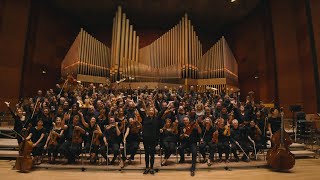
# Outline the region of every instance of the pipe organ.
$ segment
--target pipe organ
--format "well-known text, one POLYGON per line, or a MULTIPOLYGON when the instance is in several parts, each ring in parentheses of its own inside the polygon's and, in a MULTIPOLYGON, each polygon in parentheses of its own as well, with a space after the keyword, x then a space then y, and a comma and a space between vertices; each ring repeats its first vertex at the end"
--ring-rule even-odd
POLYGON ((238 89, 238 65, 224 37, 214 44, 207 52, 203 54, 202 49, 202 45, 193 25, 186 13, 179 22, 167 32, 145 47, 139 48, 139 37, 130 22, 125 13, 122 12, 122 8, 118 7, 117 11, 113 19, 112 38, 111 48, 107 47, 82 29, 62 62, 62 77, 71 74, 76 75, 78 80, 87 82, 104 83, 109 76, 112 83, 123 79, 130 80, 130 82, 126 81, 122 84, 130 85, 134 88, 143 84, 150 84, 149 88, 156 86, 184 85, 187 89, 192 85, 196 87, 198 91, 204 91, 210 88, 219 92, 223 89, 237 91, 238 89))
POLYGON ((112 39, 111 48, 111 58, 110 71, 110 75, 112 82, 128 77, 132 77, 132 78, 136 76, 138 72, 139 63, 138 59, 139 53, 139 36, 136 35, 136 31, 133 30, 133 26, 130 23, 129 19, 126 18, 126 14, 121 12, 123 11, 119 6, 113 21, 112 39))
POLYGON ((106 79, 109 75, 110 49, 102 43, 89 34, 85 30, 81 29, 74 42, 69 50, 66 55, 61 65, 61 73, 63 77, 70 75, 74 76, 77 80, 85 82, 106 83, 106 79))

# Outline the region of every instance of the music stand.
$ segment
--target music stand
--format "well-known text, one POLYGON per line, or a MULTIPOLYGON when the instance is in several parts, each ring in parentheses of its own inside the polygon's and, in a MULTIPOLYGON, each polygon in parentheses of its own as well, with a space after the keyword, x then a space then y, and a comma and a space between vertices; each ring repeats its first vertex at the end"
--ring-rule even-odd
POLYGON ((292 126, 294 137, 294 142, 296 142, 296 132, 295 130, 297 121, 295 119, 295 112, 298 112, 302 110, 302 109, 301 105, 291 105, 290 104, 289 109, 292 113, 293 124, 292 126))

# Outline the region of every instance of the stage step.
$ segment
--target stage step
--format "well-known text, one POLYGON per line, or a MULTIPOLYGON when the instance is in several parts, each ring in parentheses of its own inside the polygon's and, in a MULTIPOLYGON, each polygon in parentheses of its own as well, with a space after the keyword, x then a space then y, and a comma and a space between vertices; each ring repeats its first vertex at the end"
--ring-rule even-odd
POLYGON ((15 149, 17 150, 19 148, 18 143, 16 139, 2 138, 0 138, 0 149, 15 149))
POLYGON ((291 151, 292 155, 293 153, 295 157, 300 157, 298 158, 307 157, 314 157, 314 158, 316 157, 316 153, 312 151, 306 150, 297 150, 295 151, 291 151))
MULTIPOLYGON (((110 166, 102 165, 95 165, 83 164, 69 165, 53 164, 49 164, 43 163, 39 165, 35 165, 36 168, 57 169, 61 169, 63 170, 68 169, 91 170, 102 170, 106 171, 119 170, 123 171, 128 170, 142 170, 146 169, 144 163, 140 164, 139 162, 135 162, 131 165, 127 165, 123 168, 120 168, 119 164, 115 165, 108 165, 110 166)), ((263 167, 267 167, 266 161, 252 161, 247 163, 245 162, 216 163, 212 163, 212 164, 209 168, 206 163, 197 163, 196 168, 198 170, 215 170, 219 169, 223 170, 240 169, 246 169, 263 167)), ((155 162, 155 169, 158 170, 190 170, 191 162, 192 161, 188 161, 185 163, 180 164, 172 161, 169 161, 167 166, 160 166, 160 161, 156 159, 155 162)))
POLYGON ((304 144, 296 143, 292 143, 294 144, 291 144, 289 148, 290 148, 290 151, 296 151, 305 150, 306 149, 306 145, 304 144))
POLYGON ((6 150, 0 150, 0 158, 16 158, 19 154, 19 152, 18 151, 6 150))

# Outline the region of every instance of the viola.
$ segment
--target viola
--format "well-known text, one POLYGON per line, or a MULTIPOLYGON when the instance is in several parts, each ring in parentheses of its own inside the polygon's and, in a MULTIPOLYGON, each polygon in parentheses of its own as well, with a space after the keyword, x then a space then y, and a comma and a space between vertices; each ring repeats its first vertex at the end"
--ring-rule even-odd
POLYGON ((58 138, 58 134, 57 136, 56 131, 55 133, 53 129, 50 134, 50 138, 49 136, 50 139, 48 144, 51 145, 57 146, 56 145, 58 144, 57 140, 58 138))
POLYGON ((185 128, 185 130, 184 134, 191 135, 192 132, 194 128, 199 126, 198 121, 197 119, 195 122, 192 122, 188 124, 185 128))
POLYGON ((218 143, 218 140, 219 134, 217 129, 213 134, 212 137, 212 143, 218 143))
POLYGON ((72 139, 72 143, 78 144, 82 143, 82 139, 80 130, 76 130, 75 127, 74 127, 72 139))

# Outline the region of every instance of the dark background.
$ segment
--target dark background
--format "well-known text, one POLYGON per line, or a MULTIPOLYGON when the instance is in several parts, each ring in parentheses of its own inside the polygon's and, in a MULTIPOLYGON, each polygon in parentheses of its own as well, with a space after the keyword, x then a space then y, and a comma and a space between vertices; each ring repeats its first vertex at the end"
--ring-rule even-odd
MULTIPOLYGON (((99 40, 110 46, 111 40, 112 21, 118 5, 122 5, 123 9, 140 38, 140 47, 146 46, 177 24, 186 11, 203 45, 203 54, 224 34, 239 64, 239 80, 242 96, 253 90, 257 99, 261 100, 266 103, 277 101, 288 110, 288 106, 292 104, 301 104, 307 113, 317 113, 316 88, 309 34, 305 0, 237 0, 234 4, 227 0, 125 0, 50 0, 46 1, 32 0, 0 0, 0 103, 0 110, 4 109, 3 101, 7 100, 15 102, 21 96, 34 96, 37 89, 47 89, 53 87, 60 77, 60 64, 76 36, 82 27, 99 40), (46 74, 41 74, 42 70, 47 70, 46 74)), ((320 0, 310 0, 312 22, 318 67, 320 66, 320 0)))

